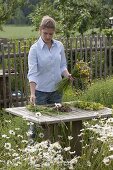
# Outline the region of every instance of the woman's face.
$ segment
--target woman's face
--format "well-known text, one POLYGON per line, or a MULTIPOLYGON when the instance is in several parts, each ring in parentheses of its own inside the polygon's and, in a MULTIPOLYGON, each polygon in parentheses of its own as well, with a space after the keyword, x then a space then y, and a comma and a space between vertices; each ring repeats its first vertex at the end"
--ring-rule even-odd
POLYGON ((45 43, 51 43, 51 41, 53 37, 55 30, 52 28, 43 28, 45 29, 40 29, 40 34, 42 38, 45 43))

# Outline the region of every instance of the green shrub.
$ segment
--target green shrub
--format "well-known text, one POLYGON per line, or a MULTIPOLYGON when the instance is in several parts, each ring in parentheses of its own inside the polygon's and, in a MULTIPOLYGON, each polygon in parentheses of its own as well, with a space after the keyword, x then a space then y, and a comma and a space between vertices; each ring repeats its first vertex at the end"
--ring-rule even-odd
POLYGON ((95 81, 89 88, 89 89, 85 91, 85 93, 80 96, 79 99, 79 100, 90 101, 100 103, 104 105, 104 106, 111 107, 113 103, 113 78, 107 78, 105 81, 104 79, 95 81))

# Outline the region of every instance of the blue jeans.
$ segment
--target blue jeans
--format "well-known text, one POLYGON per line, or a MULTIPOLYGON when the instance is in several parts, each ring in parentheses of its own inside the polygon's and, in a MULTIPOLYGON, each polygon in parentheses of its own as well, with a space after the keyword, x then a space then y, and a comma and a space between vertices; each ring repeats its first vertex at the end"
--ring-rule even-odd
POLYGON ((39 105, 52 104, 57 103, 61 103, 62 101, 62 94, 57 91, 51 92, 44 92, 36 90, 35 92, 36 98, 36 104, 39 105))

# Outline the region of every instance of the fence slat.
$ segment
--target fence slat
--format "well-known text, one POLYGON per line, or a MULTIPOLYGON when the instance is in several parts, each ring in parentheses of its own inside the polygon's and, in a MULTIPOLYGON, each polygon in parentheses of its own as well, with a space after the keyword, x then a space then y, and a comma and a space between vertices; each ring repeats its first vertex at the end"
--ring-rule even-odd
POLYGON ((15 85, 14 96, 13 97, 15 102, 15 106, 18 106, 18 76, 17 63, 16 51, 16 47, 14 42, 13 44, 13 48, 14 58, 14 65, 15 77, 14 75, 15 79, 15 85))
POLYGON ((75 41, 75 64, 77 61, 77 43, 78 45, 77 41, 78 43, 78 38, 76 36, 75 41))
POLYGON ((7 91, 9 100, 9 105, 11 108, 12 104, 12 97, 11 84, 11 65, 10 61, 11 63, 10 56, 10 42, 8 42, 8 67, 7 72, 8 70, 7 74, 8 72, 8 93, 7 91))
POLYGON ((102 78, 102 36, 100 36, 100 69, 99 74, 100 72, 100 78, 102 78))
POLYGON ((70 38, 70 53, 71 65, 71 73, 73 69, 73 57, 72 46, 73 40, 74 39, 70 38))
POLYGON ((4 54, 4 45, 2 42, 1 46, 2 60, 2 70, 0 70, 4 72, 1 74, 1 80, 2 78, 1 83, 1 87, 5 87, 3 89, 3 97, 2 95, 3 99, 3 105, 6 109, 7 104, 6 101, 6 81, 5 70, 5 66, 4 57, 5 59, 4 54), (2 85, 2 83, 3 83, 3 84, 2 85))
POLYGON ((80 44, 80 59, 82 60, 83 59, 82 56, 82 37, 79 38, 80 44))
POLYGON ((95 47, 95 76, 97 79, 97 57, 98 59, 97 52, 97 44, 98 46, 97 42, 98 38, 97 40, 97 36, 94 37, 95 47))
POLYGON ((109 42, 109 76, 112 75, 112 47, 111 49, 112 43, 112 37, 110 35, 109 42))
POLYGON ((87 54, 88 56, 87 49, 87 37, 85 35, 84 42, 85 54, 85 62, 87 62, 87 54))
POLYGON ((107 37, 105 37, 105 47, 104 60, 104 78, 106 78, 107 74, 107 62, 106 64, 107 58, 107 37))
POLYGON ((26 47, 27 45, 25 40, 24 43, 24 80, 25 78, 24 84, 25 82, 24 87, 24 97, 26 98, 26 102, 28 105, 28 87, 27 74, 27 69, 28 71, 27 66, 27 51, 26 47))
POLYGON ((93 78, 93 74, 92 63, 92 36, 90 36, 90 67, 92 71, 91 78, 92 79, 93 78))
POLYGON ((22 64, 23 66, 21 55, 21 43, 19 40, 18 45, 19 59, 20 68, 19 73, 20 83, 21 81, 20 88, 20 94, 21 96, 20 95, 21 101, 21 105, 22 107, 24 103, 23 102, 23 68, 22 64))

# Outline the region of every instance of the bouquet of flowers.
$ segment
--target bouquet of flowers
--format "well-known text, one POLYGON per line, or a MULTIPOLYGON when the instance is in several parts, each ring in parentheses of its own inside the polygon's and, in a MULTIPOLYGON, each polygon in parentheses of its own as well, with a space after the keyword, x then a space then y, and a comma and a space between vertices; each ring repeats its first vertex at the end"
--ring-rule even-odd
POLYGON ((74 80, 73 81, 72 83, 69 79, 70 78, 63 78, 58 84, 58 90, 61 91, 65 91, 70 85, 77 90, 85 90, 91 82, 90 75, 91 75, 91 71, 90 67, 89 67, 87 62, 85 62, 82 60, 79 61, 78 60, 74 66, 73 71, 72 69, 72 74, 71 74, 74 80))

